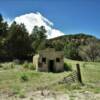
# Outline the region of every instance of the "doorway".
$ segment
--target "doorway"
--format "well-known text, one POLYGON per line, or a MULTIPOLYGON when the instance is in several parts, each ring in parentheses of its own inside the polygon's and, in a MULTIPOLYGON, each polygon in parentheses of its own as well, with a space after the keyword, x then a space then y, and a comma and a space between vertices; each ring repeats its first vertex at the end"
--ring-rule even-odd
POLYGON ((54 72, 55 71, 54 68, 54 60, 49 60, 48 66, 49 72, 54 72))

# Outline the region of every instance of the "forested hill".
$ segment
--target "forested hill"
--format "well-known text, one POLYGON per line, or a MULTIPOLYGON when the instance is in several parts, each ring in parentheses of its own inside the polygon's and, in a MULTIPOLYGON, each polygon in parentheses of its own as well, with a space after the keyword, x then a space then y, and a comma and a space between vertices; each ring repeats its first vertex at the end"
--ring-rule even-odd
POLYGON ((49 39, 49 42, 51 42, 55 43, 60 42, 64 44, 65 43, 72 42, 82 44, 86 44, 86 42, 90 39, 95 39, 100 41, 100 39, 97 39, 95 36, 89 35, 82 33, 76 33, 78 34, 65 35, 61 36, 51 39, 49 39))
POLYGON ((66 35, 62 36, 51 39, 48 40, 47 45, 50 47, 52 47, 56 49, 56 50, 60 50, 64 51, 65 58, 66 57, 70 59, 79 60, 84 60, 93 61, 97 59, 99 59, 100 53, 99 54, 100 50, 100 39, 97 38, 91 35, 84 34, 82 33, 78 33, 80 34, 66 35))
POLYGON ((82 45, 86 45, 88 41, 92 41, 93 39, 97 41, 100 41, 100 39, 99 39, 94 36, 82 33, 78 33, 76 34, 70 34, 72 35, 68 34, 70 35, 65 35, 54 38, 47 40, 48 43, 47 44, 52 47, 56 48, 58 50, 63 49, 63 48, 65 45, 66 44, 72 43, 78 45, 78 46, 82 45))

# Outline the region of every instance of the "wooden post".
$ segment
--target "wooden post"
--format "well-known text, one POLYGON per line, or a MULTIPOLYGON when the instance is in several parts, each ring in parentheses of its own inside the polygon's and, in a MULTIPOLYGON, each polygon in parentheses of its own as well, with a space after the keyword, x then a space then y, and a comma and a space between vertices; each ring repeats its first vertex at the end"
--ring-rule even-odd
POLYGON ((81 75, 80 66, 79 64, 76 64, 77 72, 78 81, 82 84, 83 84, 81 75))

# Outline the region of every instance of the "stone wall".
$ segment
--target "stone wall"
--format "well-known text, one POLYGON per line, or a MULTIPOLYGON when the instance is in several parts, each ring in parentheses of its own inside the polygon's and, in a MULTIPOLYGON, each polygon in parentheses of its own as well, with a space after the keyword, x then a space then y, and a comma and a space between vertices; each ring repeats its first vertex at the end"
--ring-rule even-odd
POLYGON ((55 72, 63 71, 64 69, 64 57, 62 56, 64 56, 63 52, 59 51, 55 51, 54 49, 48 48, 50 49, 41 50, 39 53, 38 59, 35 57, 34 56, 34 60, 35 58, 38 60, 35 61, 33 61, 33 63, 37 63, 39 64, 35 64, 37 68, 38 71, 48 71, 49 73, 49 67, 48 69, 49 63, 49 61, 52 60, 54 61, 54 65, 53 66, 55 70, 55 72), (46 62, 44 62, 43 63, 42 58, 46 58, 46 62), (59 62, 56 61, 57 57, 59 60, 59 62))

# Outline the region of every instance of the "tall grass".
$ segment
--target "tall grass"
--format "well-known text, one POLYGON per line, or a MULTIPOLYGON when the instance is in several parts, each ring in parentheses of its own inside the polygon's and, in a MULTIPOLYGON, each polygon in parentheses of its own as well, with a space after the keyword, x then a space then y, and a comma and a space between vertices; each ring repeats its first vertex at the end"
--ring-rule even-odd
POLYGON ((0 68, 0 70, 3 70, 0 73, 0 90, 3 90, 14 91, 19 94, 21 90, 27 91, 32 90, 38 90, 42 88, 46 87, 51 90, 63 91, 66 92, 67 90, 71 90, 70 91, 75 89, 79 90, 79 89, 83 91, 88 90, 98 92, 100 92, 100 63, 90 62, 85 62, 75 61, 67 59, 65 59, 65 61, 69 66, 72 70, 76 70, 76 64, 79 63, 81 67, 80 67, 81 69, 82 79, 85 84, 84 88, 81 88, 80 85, 77 84, 77 85, 68 86, 67 84, 59 84, 57 83, 72 72, 70 71, 68 71, 60 73, 53 73, 37 72, 34 69, 34 65, 33 67, 32 63, 28 63, 28 62, 23 64, 19 64, 19 65, 14 64, 14 67, 11 67, 9 63, 1 64, 3 67, 7 67, 9 68, 5 70, 2 68, 0 68), (26 70, 20 69, 20 67, 23 68, 24 68, 25 66, 26 70), (7 66, 9 65, 10 67, 7 66))

